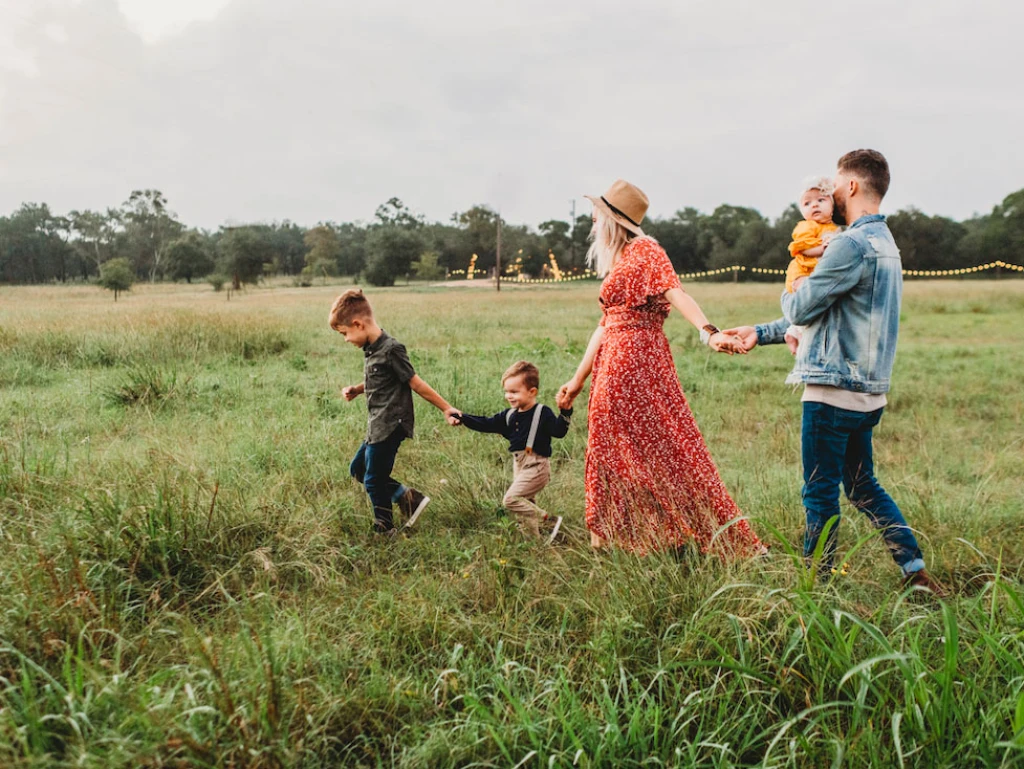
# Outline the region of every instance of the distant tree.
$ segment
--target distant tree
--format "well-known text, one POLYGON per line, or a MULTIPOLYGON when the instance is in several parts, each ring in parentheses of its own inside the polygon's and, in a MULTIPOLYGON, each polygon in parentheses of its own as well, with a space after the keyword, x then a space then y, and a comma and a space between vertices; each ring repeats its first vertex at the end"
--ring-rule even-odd
POLYGON ((135 260, 137 270, 140 275, 148 272, 150 281, 155 281, 157 276, 163 272, 167 246, 180 235, 185 228, 168 209, 166 197, 158 189, 134 190, 121 208, 126 238, 135 260))
MULTIPOLYGON (((73 210, 68 215, 71 231, 73 245, 83 262, 92 264, 98 272, 102 263, 110 257, 111 249, 120 228, 120 213, 114 209, 108 209, 105 213, 88 210, 73 210)), ((88 277, 88 267, 83 266, 83 277, 88 277)))
POLYGON ((200 278, 210 274, 214 267, 214 261, 210 252, 207 239, 199 232, 191 231, 170 243, 167 248, 166 257, 166 272, 174 281, 183 279, 190 284, 193 278, 200 278))
POLYGON ((295 275, 301 272, 307 263, 305 259, 307 248, 305 241, 306 230, 300 226, 287 220, 278 224, 269 226, 265 235, 271 244, 274 253, 273 260, 276 271, 290 275, 295 275))
POLYGON ((377 207, 375 217, 379 224, 408 228, 417 228, 423 225, 423 216, 412 213, 399 198, 394 197, 377 207))
POLYGON ((366 240, 368 232, 367 228, 353 223, 344 223, 333 227, 337 235, 339 247, 337 262, 337 273, 344 275, 358 275, 366 265, 366 240))
POLYGON ((412 262, 411 267, 413 273, 419 280, 439 280, 445 277, 445 268, 438 264, 439 254, 435 251, 426 251, 421 254, 419 259, 412 262))
POLYGON ((586 265, 586 256, 589 246, 589 237, 593 224, 591 214, 584 214, 577 217, 573 225, 572 234, 572 245, 575 252, 575 261, 569 267, 582 267, 586 265))
POLYGON ((903 266, 908 269, 947 269, 961 266, 959 244, 967 233, 967 229, 961 224, 945 217, 928 215, 912 207, 897 212, 887 217, 887 221, 901 254, 903 266))
POLYGON ((474 253, 478 255, 477 269, 488 270, 495 265, 498 213, 486 206, 477 205, 464 212, 453 214, 452 220, 462 232, 465 263, 459 265, 462 269, 468 264, 469 256, 474 253))
POLYGON ((392 225, 379 225, 371 228, 366 241, 367 263, 363 273, 367 281, 376 286, 388 286, 394 285, 396 278, 409 274, 413 262, 419 259, 425 248, 424 238, 415 228, 392 225))
POLYGON ((543 237, 543 246, 545 251, 549 251, 555 254, 561 264, 570 267, 569 261, 571 240, 570 235, 570 224, 562 220, 548 220, 541 223, 538 227, 539 232, 543 237))
POLYGON ((301 273, 306 277, 311 278, 318 275, 324 278, 335 273, 340 253, 340 244, 336 233, 333 228, 327 225, 321 224, 305 232, 304 243, 308 250, 305 256, 305 266, 301 273))
POLYGON ((67 221, 62 217, 55 216, 46 204, 25 203, 9 216, 0 220, 0 279, 12 283, 33 283, 66 278, 67 264, 70 248, 67 243, 67 221))
POLYGON ((127 258, 121 257, 107 260, 101 267, 100 272, 99 285, 114 292, 115 303, 120 292, 130 290, 135 278, 133 269, 127 258))
POLYGON ((274 252, 268 228, 250 227, 227 228, 218 241, 219 260, 219 271, 231 279, 233 289, 237 290, 244 284, 256 284, 264 274, 264 264, 273 264, 274 252))

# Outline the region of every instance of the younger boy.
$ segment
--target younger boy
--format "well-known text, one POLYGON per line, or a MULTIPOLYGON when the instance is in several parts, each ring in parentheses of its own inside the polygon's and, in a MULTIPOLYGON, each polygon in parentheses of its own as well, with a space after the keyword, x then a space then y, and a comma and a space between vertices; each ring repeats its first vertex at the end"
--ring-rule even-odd
POLYGON ((560 529, 562 517, 551 516, 535 504, 535 497, 550 481, 551 438, 563 438, 569 430, 572 409, 561 409, 558 416, 548 407, 537 403, 539 373, 536 366, 526 361, 518 361, 503 373, 502 384, 506 399, 511 407, 491 417, 476 416, 460 413, 455 414, 458 422, 475 431, 500 434, 510 441, 509 451, 514 455, 513 482, 504 495, 503 504, 517 519, 517 526, 528 536, 539 539, 541 523, 551 521, 551 530, 546 541, 552 542, 560 529))
POLYGON ((361 290, 351 289, 336 298, 330 311, 329 325, 350 343, 363 349, 364 357, 364 382, 343 388, 342 394, 347 402, 365 393, 367 398, 368 424, 366 437, 349 466, 351 475, 364 486, 373 506, 374 532, 391 536, 397 533, 392 516, 392 505, 396 501, 404 517, 404 528, 411 527, 431 499, 419 491, 405 486, 391 477, 397 452, 402 441, 413 436, 414 426, 413 391, 445 413, 451 424, 458 424, 452 416, 457 412, 444 399, 416 374, 409 360, 405 346, 389 335, 376 323, 371 306, 361 290))

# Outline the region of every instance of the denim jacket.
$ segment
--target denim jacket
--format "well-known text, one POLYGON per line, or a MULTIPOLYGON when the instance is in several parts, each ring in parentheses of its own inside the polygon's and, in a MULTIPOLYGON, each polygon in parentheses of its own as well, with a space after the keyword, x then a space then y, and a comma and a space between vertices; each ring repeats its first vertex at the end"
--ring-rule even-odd
POLYGON ((902 268, 900 254, 883 216, 875 214, 860 217, 843 233, 834 237, 810 277, 794 293, 783 293, 781 302, 784 318, 756 327, 758 344, 782 343, 789 323, 806 326, 798 349, 795 367, 788 381, 830 386, 861 393, 888 393, 897 340, 902 288, 902 268))

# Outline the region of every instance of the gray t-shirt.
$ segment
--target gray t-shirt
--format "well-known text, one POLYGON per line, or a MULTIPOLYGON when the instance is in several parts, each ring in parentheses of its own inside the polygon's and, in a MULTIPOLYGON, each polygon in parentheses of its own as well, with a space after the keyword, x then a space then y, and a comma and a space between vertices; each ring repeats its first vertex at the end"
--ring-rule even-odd
POLYGON ((412 438, 414 429, 414 413, 411 388, 409 382, 415 375, 415 371, 409 359, 405 346, 383 331, 377 340, 364 346, 364 393, 367 399, 368 412, 367 443, 372 444, 383 442, 400 426, 407 437, 412 438))

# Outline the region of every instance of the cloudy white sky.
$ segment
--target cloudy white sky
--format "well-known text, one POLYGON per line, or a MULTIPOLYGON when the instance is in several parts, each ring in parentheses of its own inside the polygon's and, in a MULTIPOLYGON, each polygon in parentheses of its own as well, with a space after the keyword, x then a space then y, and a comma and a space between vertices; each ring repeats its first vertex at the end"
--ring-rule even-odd
POLYGON ((721 202, 752 206, 773 218, 789 203, 804 175, 830 171, 841 152, 863 146, 879 148, 890 158, 894 179, 886 209, 915 205, 927 212, 962 218, 985 211, 1024 184, 1021 30, 1024 6, 990 0, 869 0, 847 4, 807 0, 560 0, 434 0, 0 0, 0 214, 26 201, 48 202, 56 211, 117 205, 135 188, 159 187, 185 223, 213 228, 224 222, 291 219, 303 223, 369 219, 378 204, 395 195, 433 220, 482 202, 500 209, 508 220, 535 224, 547 218, 568 218, 569 200, 602 191, 618 176, 634 181, 650 195, 655 216, 690 205, 708 212, 721 202))

